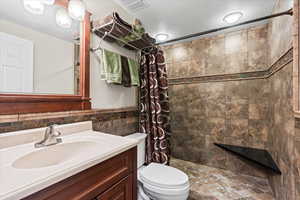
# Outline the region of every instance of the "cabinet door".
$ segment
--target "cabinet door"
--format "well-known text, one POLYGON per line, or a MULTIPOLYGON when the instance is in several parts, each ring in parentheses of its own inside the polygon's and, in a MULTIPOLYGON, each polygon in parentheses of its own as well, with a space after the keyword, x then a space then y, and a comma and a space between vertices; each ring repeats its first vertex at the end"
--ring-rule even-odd
POLYGON ((133 200, 133 177, 134 176, 130 175, 129 176, 125 178, 105 192, 96 198, 98 199, 96 200, 133 200))

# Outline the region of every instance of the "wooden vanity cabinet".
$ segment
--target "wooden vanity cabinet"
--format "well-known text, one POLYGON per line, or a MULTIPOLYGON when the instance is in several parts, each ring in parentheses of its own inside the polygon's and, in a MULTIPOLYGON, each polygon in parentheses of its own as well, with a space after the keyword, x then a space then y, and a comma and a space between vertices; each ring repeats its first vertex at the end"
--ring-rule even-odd
POLYGON ((95 199, 98 200, 124 200, 133 199, 132 186, 133 180, 133 176, 131 175, 122 180, 111 188, 100 195, 95 199))
POLYGON ((89 168, 79 173, 57 183, 23 199, 26 200, 137 200, 137 151, 135 147, 99 164, 89 168))

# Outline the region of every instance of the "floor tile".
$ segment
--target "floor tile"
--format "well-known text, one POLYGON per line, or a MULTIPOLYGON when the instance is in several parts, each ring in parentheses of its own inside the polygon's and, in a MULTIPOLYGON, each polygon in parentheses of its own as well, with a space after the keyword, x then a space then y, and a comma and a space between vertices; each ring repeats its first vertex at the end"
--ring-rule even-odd
POLYGON ((238 174, 233 172, 214 168, 190 162, 172 158, 171 161, 171 166, 179 169, 185 172, 189 177, 191 188, 189 200, 274 200, 270 187, 266 179, 243 175, 238 174))

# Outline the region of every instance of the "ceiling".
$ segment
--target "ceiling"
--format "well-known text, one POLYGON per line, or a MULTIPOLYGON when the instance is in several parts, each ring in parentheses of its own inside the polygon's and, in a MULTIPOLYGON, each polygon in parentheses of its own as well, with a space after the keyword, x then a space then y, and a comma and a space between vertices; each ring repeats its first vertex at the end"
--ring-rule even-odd
MULTIPOLYGON (((137 11, 133 11, 127 10, 130 12, 142 21, 147 31, 153 36, 159 33, 165 33, 169 34, 169 39, 175 38, 194 33, 205 31, 227 25, 223 20, 224 16, 235 11, 241 11, 244 15, 241 21, 244 21, 260 17, 271 14, 277 0, 143 0, 148 1, 149 5, 145 8, 137 11)), ((127 2, 124 0, 114 0, 117 2, 127 2)), ((124 4, 120 4, 125 8, 124 4)), ((286 0, 291 2, 293 0, 286 0)), ((289 4, 291 7, 292 3, 289 4)))
POLYGON ((114 11, 119 13, 122 18, 130 23, 134 20, 133 16, 131 15, 126 11, 119 5, 114 1, 112 0, 82 0, 86 3, 88 11, 92 13, 92 19, 100 19, 108 15, 109 15, 114 11))
MULTIPOLYGON (((122 18, 131 23, 134 17, 139 18, 143 23, 147 31, 153 36, 159 33, 165 33, 169 34, 169 39, 180 37, 189 34, 200 32, 227 25, 223 20, 224 16, 233 11, 241 11, 244 15, 241 21, 249 20, 271 14, 276 0, 114 0, 83 0, 86 4, 88 10, 93 14, 92 19, 98 19, 106 16, 114 11, 118 12, 122 18), (121 3, 133 1, 141 1, 146 2, 147 6, 143 9, 133 10, 129 9, 121 3)), ((73 40, 75 36, 79 34, 79 22, 73 21, 72 29, 64 29, 58 26, 55 21, 55 14, 58 6, 47 6, 44 15, 33 15, 24 10, 22 0, 0 0, 0 19, 6 19, 42 32, 67 40, 73 40)), ((293 0, 286 0, 286 9, 290 8, 293 0)))

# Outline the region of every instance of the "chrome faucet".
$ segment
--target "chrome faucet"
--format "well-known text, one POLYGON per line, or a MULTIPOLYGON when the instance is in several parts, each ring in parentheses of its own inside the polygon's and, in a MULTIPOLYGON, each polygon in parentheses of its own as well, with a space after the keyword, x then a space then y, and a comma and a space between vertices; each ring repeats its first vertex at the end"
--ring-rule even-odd
POLYGON ((62 139, 60 138, 58 138, 61 134, 62 133, 55 129, 57 125, 50 125, 50 126, 46 128, 43 140, 37 143, 34 144, 35 148, 39 148, 48 146, 58 144, 62 142, 62 139))

